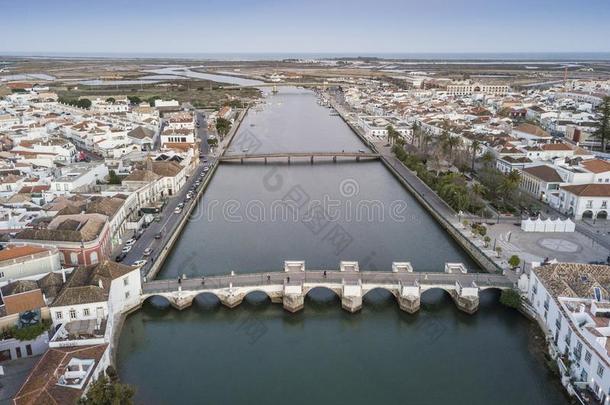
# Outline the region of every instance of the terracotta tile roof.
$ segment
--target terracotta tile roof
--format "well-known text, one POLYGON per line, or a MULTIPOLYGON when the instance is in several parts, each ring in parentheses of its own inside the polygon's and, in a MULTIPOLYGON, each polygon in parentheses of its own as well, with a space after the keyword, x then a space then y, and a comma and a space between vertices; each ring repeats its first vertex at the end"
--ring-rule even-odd
POLYGON ((132 138, 141 139, 147 138, 147 137, 152 139, 154 135, 154 131, 151 130, 147 128, 140 126, 139 126, 134 129, 128 132, 127 135, 132 138))
POLYGON ((543 150, 550 151, 571 151, 572 149, 569 145, 561 143, 552 143, 550 144, 546 144, 541 146, 542 151, 543 150))
POLYGON ((94 265, 77 268, 73 271, 65 284, 51 305, 52 307, 107 301, 111 285, 111 281, 127 274, 133 271, 139 271, 139 269, 112 261, 104 260, 104 261, 94 265))
POLYGON ((522 169, 522 171, 534 177, 536 177, 548 183, 553 182, 562 182, 563 180, 556 170, 550 166, 544 165, 535 166, 522 169))
POLYGON ((585 160, 580 164, 584 167, 591 172, 596 173, 601 173, 605 172, 610 171, 610 162, 604 160, 598 159, 592 159, 588 160, 585 160))
POLYGON ((40 240, 55 241, 82 242, 95 240, 101 233, 107 221, 107 217, 100 214, 81 214, 77 215, 58 215, 52 220, 47 229, 27 229, 17 234, 16 238, 24 240, 40 240))
POLYGON ((49 249, 44 248, 36 246, 27 245, 23 246, 18 246, 12 245, 0 251, 0 262, 1 262, 35 254, 49 251, 49 249))
POLYGON ((598 287, 602 289, 604 297, 610 297, 610 266, 604 265, 596 265, 577 263, 559 263, 539 267, 533 270, 549 292, 556 297, 588 298, 592 298, 594 293, 594 287, 598 287))
MULTIPOLYGON (((79 389, 61 386, 57 385, 59 378, 63 375, 68 364, 73 358, 84 359, 94 359, 95 363, 94 367, 97 367, 104 353, 107 349, 108 344, 101 344, 99 345, 61 348, 49 348, 34 368, 14 398, 13 401, 15 405, 41 405, 64 404, 74 404, 83 393, 83 390, 79 389)), ((90 382, 85 381, 85 386, 90 382)))
POLYGON ((579 196, 590 197, 610 197, 610 184, 594 184, 588 184, 572 185, 562 186, 561 188, 572 194, 579 196))
POLYGON ((513 129, 516 131, 522 132, 539 137, 546 138, 550 138, 551 136, 548 132, 537 126, 532 124, 527 123, 523 123, 513 129))
POLYGON ((157 180, 161 177, 149 170, 137 169, 133 171, 127 176, 122 181, 131 181, 148 182, 152 182, 157 180))

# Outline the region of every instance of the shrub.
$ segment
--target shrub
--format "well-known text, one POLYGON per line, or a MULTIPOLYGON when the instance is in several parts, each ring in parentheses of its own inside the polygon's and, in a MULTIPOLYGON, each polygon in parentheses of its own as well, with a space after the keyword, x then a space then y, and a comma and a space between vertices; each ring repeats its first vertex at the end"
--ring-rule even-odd
POLYGON ((510 308, 519 309, 521 305, 521 296, 517 291, 512 289, 503 290, 500 297, 500 303, 510 308))
POLYGON ((516 255, 513 255, 509 258, 508 263, 511 267, 511 268, 515 268, 519 266, 521 262, 520 258, 516 255))

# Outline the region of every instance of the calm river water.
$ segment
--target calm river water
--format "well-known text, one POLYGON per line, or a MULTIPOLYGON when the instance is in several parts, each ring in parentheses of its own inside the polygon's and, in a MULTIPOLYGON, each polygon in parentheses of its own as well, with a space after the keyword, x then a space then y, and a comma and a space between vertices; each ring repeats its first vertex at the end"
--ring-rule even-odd
MULTIPOLYGON (((422 295, 422 308, 416 316, 400 312, 392 295, 376 290, 366 295, 361 313, 348 315, 332 292, 315 289, 308 295, 304 311, 290 315, 259 293, 251 293, 238 309, 224 309, 212 296, 200 295, 192 308, 179 312, 169 308, 162 299, 152 300, 126 320, 117 353, 120 377, 138 387, 137 401, 142 403, 279 404, 331 403, 496 404, 559 404, 567 403, 542 361, 528 352, 530 324, 517 313, 500 305, 494 292, 482 293, 479 312, 471 316, 459 312, 447 294, 434 290, 422 295)), ((393 261, 411 261, 416 271, 443 271, 444 262, 463 262, 474 272, 477 267, 379 162, 294 163, 221 165, 159 277, 196 276, 234 272, 280 271, 284 260, 305 260, 309 269, 336 269, 340 260, 358 260, 362 270, 389 270, 393 261)), ((330 115, 330 110, 317 104, 314 93, 293 88, 282 88, 279 94, 266 97, 266 104, 250 110, 233 142, 230 152, 358 151, 365 148, 339 117, 330 115)))

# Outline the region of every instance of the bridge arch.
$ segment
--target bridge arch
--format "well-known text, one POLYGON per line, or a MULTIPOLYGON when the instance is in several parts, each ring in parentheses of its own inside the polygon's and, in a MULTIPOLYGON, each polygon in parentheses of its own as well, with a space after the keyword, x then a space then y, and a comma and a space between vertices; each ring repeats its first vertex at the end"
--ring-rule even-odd
POLYGON ((333 289, 327 286, 322 285, 318 285, 311 288, 306 291, 305 295, 305 299, 318 302, 330 302, 339 301, 341 297, 339 293, 333 289))
POLYGON ((197 307, 206 308, 221 307, 221 301, 219 297, 214 293, 209 291, 201 292, 194 296, 193 302, 197 307))
POLYGON ((256 305, 264 303, 270 303, 273 301, 273 297, 268 292, 261 289, 255 288, 257 289, 251 289, 244 293, 243 298, 243 302, 250 304, 256 305))
POLYGON ((454 290, 449 288, 438 286, 433 286, 426 289, 422 288, 420 298, 420 307, 425 311, 434 311, 439 310, 447 305, 453 305, 453 298, 452 293, 454 290))
POLYGON ((151 295, 147 297, 142 301, 142 306, 145 306, 161 310, 167 310, 172 306, 169 298, 163 295, 151 295))

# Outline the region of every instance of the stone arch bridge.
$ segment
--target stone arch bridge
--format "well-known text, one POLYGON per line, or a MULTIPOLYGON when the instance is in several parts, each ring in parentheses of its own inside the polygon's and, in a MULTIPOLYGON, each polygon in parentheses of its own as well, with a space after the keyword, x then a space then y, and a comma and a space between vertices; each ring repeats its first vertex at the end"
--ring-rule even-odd
POLYGON ((424 291, 432 289, 441 289, 449 293, 459 309, 471 314, 479 308, 479 291, 491 288, 506 289, 514 288, 516 284, 503 275, 483 273, 468 273, 462 263, 446 263, 444 272, 414 272, 409 262, 393 263, 391 272, 375 271, 359 271, 358 262, 341 262, 340 270, 305 270, 304 262, 285 262, 285 272, 238 274, 187 279, 157 280, 144 283, 141 302, 152 296, 160 296, 166 298, 172 306, 180 310, 189 307, 197 295, 204 293, 210 293, 216 296, 223 305, 232 308, 240 304, 248 293, 261 292, 267 295, 273 303, 281 303, 286 310, 294 312, 303 309, 305 297, 309 291, 315 288, 325 288, 334 292, 340 297, 343 308, 351 313, 361 309, 363 297, 369 292, 376 289, 386 290, 395 296, 401 309, 410 313, 418 312, 420 305, 420 296, 424 291))

